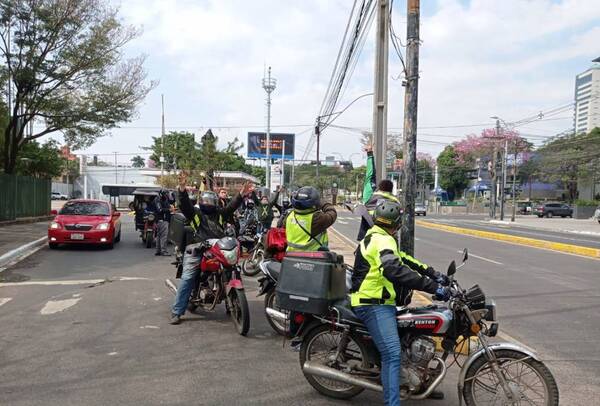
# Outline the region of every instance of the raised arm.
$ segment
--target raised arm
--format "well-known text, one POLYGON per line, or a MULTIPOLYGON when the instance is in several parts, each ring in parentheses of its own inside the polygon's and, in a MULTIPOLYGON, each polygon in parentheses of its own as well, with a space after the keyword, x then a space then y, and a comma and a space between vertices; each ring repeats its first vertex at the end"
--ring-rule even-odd
POLYGON ((371 197, 377 186, 376 179, 376 171, 374 162, 374 158, 372 148, 369 144, 364 148, 367 153, 367 158, 365 178, 364 183, 362 200, 364 205, 368 202, 371 197))

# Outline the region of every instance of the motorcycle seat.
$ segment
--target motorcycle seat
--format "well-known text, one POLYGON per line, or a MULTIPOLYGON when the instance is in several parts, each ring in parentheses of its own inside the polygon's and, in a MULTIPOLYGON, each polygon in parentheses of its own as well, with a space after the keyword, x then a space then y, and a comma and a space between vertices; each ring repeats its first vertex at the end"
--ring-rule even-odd
POLYGON ((354 323, 352 324, 364 325, 360 318, 354 313, 350 304, 349 297, 345 297, 347 298, 334 302, 333 307, 340 313, 340 318, 347 322, 354 323))
POLYGON ((267 269, 272 277, 276 280, 278 280, 281 270, 281 263, 275 261, 271 261, 266 264, 267 269))

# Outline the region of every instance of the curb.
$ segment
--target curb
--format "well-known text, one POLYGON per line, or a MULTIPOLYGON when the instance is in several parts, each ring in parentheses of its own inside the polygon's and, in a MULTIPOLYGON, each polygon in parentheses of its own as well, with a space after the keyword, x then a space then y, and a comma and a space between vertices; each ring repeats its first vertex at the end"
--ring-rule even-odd
POLYGON ((419 220, 416 220, 416 224, 427 228, 440 230, 452 233, 466 235, 519 245, 523 245, 535 248, 544 249, 570 254, 596 259, 600 259, 600 249, 548 241, 516 236, 500 233, 464 228, 419 220))
POLYGON ((511 228, 540 231, 545 232, 549 232, 566 233, 587 236, 600 236, 600 232, 592 231, 584 231, 569 229, 550 229, 537 226, 527 225, 517 222, 510 222, 495 220, 483 221, 484 224, 492 224, 505 225, 511 228))
POLYGON ((31 255, 37 251, 45 245, 47 241, 47 235, 34 241, 27 243, 0 256, 0 273, 4 271, 7 267, 15 264, 31 255))
POLYGON ((13 225, 26 224, 48 221, 52 220, 55 216, 53 215, 49 215, 47 216, 29 217, 12 220, 4 221, 0 222, 0 227, 13 225))

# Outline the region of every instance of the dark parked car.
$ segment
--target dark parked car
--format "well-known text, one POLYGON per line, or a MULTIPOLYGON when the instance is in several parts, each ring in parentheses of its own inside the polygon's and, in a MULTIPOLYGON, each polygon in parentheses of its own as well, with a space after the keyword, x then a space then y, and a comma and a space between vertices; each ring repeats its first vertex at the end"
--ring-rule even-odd
POLYGON ((534 212, 538 217, 546 217, 550 218, 554 216, 567 217, 572 217, 573 209, 569 205, 561 203, 545 203, 539 205, 535 207, 534 212))

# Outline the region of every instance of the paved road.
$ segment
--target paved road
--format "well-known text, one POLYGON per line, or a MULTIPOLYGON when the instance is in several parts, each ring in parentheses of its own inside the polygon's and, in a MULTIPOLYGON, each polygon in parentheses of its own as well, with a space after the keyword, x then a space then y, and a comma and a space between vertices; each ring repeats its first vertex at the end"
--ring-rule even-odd
MULTIPOLYGON (((486 231, 496 232, 530 238, 539 239, 594 248, 600 248, 600 235, 589 235, 566 232, 546 230, 539 228, 515 224, 507 225, 490 223, 487 217, 483 216, 458 216, 427 215, 426 217, 416 217, 421 220, 441 223, 459 227, 463 227, 486 231)), ((543 218, 538 221, 545 222, 544 227, 549 223, 558 223, 565 220, 556 218, 549 219, 543 218)), ((597 232, 600 232, 600 224, 597 228, 597 232)), ((595 221, 592 225, 596 226, 595 221)), ((570 221, 579 221, 567 219, 570 221)), ((558 229, 561 226, 557 225, 558 229)))
MULTIPOLYGON (((144 249, 132 230, 132 224, 125 224, 122 242, 112 251, 86 248, 52 251, 45 249, 20 264, 4 277, 19 284, 0 287, 0 405, 179 405, 188 404, 211 405, 301 405, 382 404, 380 394, 365 392, 350 402, 337 402, 322 397, 310 387, 301 374, 296 353, 291 352, 279 337, 275 337, 263 316, 261 298, 256 298, 256 280, 246 279, 252 316, 249 338, 239 337, 221 307, 214 312, 187 316, 187 321, 179 326, 169 326, 167 322, 172 295, 164 285, 164 279, 174 274, 167 258, 154 257, 151 250, 144 249)), ((597 270, 600 263, 575 257, 507 245, 426 230, 418 230, 418 254, 440 269, 465 245, 475 254, 508 266, 501 266, 474 257, 462 274, 468 283, 476 281, 498 299, 503 329, 540 351, 560 380, 564 405, 585 404, 587 399, 597 398, 599 379, 599 345, 595 339, 599 328, 595 311, 599 303, 597 270)), ((447 396, 446 401, 405 402, 404 405, 457 405, 455 390, 456 369, 452 368, 443 388, 447 396)), ((337 228, 353 236, 357 220, 343 213, 337 228)))
MULTIPOLYGON (((595 310, 600 306, 600 261, 576 256, 444 232, 425 228, 417 227, 416 256, 438 269, 445 270, 450 260, 460 260, 460 252, 465 246, 470 250, 471 258, 457 276, 467 286, 478 283, 486 293, 497 300, 501 331, 536 349, 548 363, 557 378, 561 392, 561 405, 588 404, 588 399, 598 397, 600 384, 600 323, 595 310)), ((347 211, 339 215, 335 228, 351 239, 355 238, 358 218, 347 211)))

